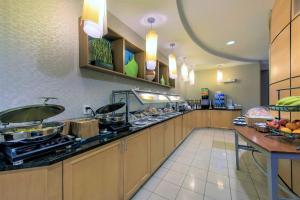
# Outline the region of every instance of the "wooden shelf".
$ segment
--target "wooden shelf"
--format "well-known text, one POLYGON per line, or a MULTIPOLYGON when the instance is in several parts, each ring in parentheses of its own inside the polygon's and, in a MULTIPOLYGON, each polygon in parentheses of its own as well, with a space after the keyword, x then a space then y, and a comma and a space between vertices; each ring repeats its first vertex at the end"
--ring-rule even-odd
POLYGON ((170 86, 159 84, 161 83, 149 81, 145 79, 140 78, 136 78, 128 76, 123 73, 122 73, 112 70, 107 69, 102 67, 96 66, 90 64, 86 64, 88 65, 80 66, 81 69, 87 69, 100 72, 114 75, 126 78, 128 79, 140 81, 156 85, 168 88, 172 88, 170 86))
POLYGON ((164 75, 167 84, 169 82, 168 65, 167 65, 160 61, 157 62, 157 66, 155 70, 156 73, 154 81, 148 81, 145 77, 146 70, 145 63, 145 51, 138 47, 116 32, 110 28, 108 28, 108 33, 103 38, 107 40, 111 43, 111 47, 113 56, 113 62, 114 68, 113 70, 109 69, 104 66, 100 66, 92 65, 89 58, 89 37, 84 33, 82 25, 79 18, 79 64, 81 69, 87 69, 114 75, 120 76, 125 78, 144 82, 164 87, 168 88, 175 87, 175 82, 168 85, 164 85, 160 84, 161 75, 164 75), (125 59, 125 53, 126 49, 133 53, 139 68, 137 77, 132 77, 128 76, 124 73, 125 59))

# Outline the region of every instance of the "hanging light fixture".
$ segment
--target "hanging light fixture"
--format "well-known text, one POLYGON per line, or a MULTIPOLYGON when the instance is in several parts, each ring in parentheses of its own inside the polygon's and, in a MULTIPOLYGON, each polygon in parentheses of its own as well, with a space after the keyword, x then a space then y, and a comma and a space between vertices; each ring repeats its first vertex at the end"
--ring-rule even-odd
POLYGON ((189 79, 190 85, 194 85, 195 83, 195 73, 193 68, 189 73, 189 79))
POLYGON ((88 35, 94 38, 100 38, 108 32, 107 27, 107 5, 106 0, 84 0, 82 15, 82 19, 84 24, 83 27, 84 32, 88 35))
POLYGON ((184 83, 185 82, 189 81, 189 75, 188 68, 185 61, 186 58, 184 58, 181 68, 181 75, 183 79, 184 83))
POLYGON ((223 73, 221 69, 218 69, 217 72, 217 82, 219 83, 223 82, 223 73))
POLYGON ((152 29, 152 25, 155 21, 155 18, 151 17, 147 20, 149 24, 150 22, 151 27, 150 31, 147 33, 146 38, 146 68, 149 70, 155 70, 157 62, 157 46, 158 36, 156 32, 152 29))
POLYGON ((176 79, 177 77, 177 68, 176 57, 173 51, 173 49, 175 45, 175 43, 171 43, 170 46, 172 51, 169 55, 169 77, 172 79, 176 79))

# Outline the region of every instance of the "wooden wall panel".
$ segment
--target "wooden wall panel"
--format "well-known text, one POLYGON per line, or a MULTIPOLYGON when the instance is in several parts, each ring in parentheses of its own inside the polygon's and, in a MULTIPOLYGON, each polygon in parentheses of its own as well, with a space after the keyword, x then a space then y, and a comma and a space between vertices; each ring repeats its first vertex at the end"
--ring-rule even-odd
MULTIPOLYGON (((287 80, 285 81, 280 82, 270 85, 270 88, 269 93, 270 91, 269 97, 270 105, 275 105, 278 99, 277 90, 280 89, 289 88, 290 86, 290 80, 287 80)), ((290 96, 290 91, 288 90, 286 91, 281 92, 281 98, 290 96)), ((282 116, 284 118, 290 119, 290 114, 288 113, 284 113, 283 111, 282 116)), ((278 116, 278 112, 272 112, 273 117, 274 116, 278 116)))
POLYGON ((300 16, 300 1, 298 0, 293 0, 292 9, 292 17, 293 19, 297 17, 299 14, 300 16))
POLYGON ((292 77, 299 76, 300 76, 300 17, 298 17, 292 22, 292 26, 291 30, 292 32, 291 39, 291 71, 292 77))
POLYGON ((270 65, 270 83, 281 81, 290 77, 290 28, 289 26, 284 29, 284 30, 276 39, 271 46, 271 53, 270 60, 271 58, 270 65))
MULTIPOLYGON (((291 87, 300 87, 300 77, 296 78, 292 78, 291 83, 291 87)), ((292 90, 291 93, 293 96, 300 96, 300 89, 295 89, 297 90, 292 90)), ((300 113, 292 113, 292 120, 299 119, 300 119, 300 113)))
MULTIPOLYGON (((270 82, 273 83, 282 80, 286 78, 287 80, 270 85, 270 104, 276 103, 277 97, 276 89, 292 87, 300 87, 300 77, 300 17, 294 18, 295 13, 299 11, 300 5, 299 0, 292 0, 293 4, 293 8, 291 8, 291 0, 276 0, 272 11, 271 32, 270 61, 270 82), (294 20, 291 23, 291 12, 294 20), (283 27, 287 27, 283 31, 282 30, 283 27), (291 78, 296 77, 298 78, 291 78)), ((298 173, 300 170, 300 161, 280 160, 279 163, 279 173, 292 189, 298 194, 300 194, 300 174, 298 173)), ((292 95, 300 95, 300 89, 287 91, 282 93, 281 97, 286 97, 292 95)), ((291 120, 300 119, 300 113, 282 113, 283 117, 287 118, 290 114, 291 120)), ((273 113, 276 115, 277 112, 273 113)))
POLYGON ((291 0, 276 0, 272 10, 271 23, 271 41, 275 40, 274 39, 283 29, 290 21, 291 15, 290 17, 291 5, 291 0))
MULTIPOLYGON (((300 170, 300 161, 298 160, 294 160, 292 161, 293 179, 293 190, 298 194, 300 194, 300 173, 298 173, 300 170)), ((300 77, 296 78, 293 78, 291 82, 293 84, 290 86, 295 87, 300 87, 300 77)), ((300 113, 292 113, 292 120, 296 119, 300 119, 300 113)), ((292 90, 292 95, 299 95, 300 97, 300 89, 296 89, 298 90, 292 90)))

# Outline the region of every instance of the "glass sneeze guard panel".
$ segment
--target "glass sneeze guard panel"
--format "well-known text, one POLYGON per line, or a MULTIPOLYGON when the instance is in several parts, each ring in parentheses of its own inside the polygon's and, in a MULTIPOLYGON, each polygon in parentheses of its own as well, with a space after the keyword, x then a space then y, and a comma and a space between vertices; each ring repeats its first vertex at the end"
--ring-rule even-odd
POLYGON ((180 97, 182 96, 176 95, 169 95, 167 96, 171 102, 180 102, 185 101, 180 97))
POLYGON ((159 103, 169 103, 170 101, 168 97, 165 94, 153 92, 151 91, 133 90, 132 91, 134 94, 139 100, 142 104, 159 103))

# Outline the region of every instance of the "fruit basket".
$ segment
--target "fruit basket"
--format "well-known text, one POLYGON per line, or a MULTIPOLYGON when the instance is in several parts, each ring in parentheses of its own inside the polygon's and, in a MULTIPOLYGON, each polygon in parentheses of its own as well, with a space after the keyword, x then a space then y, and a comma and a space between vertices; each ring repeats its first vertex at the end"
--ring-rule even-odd
POLYGON ((271 110, 277 111, 288 112, 300 112, 300 106, 286 106, 274 105, 270 105, 269 108, 271 110))
POLYGON ((293 139, 291 140, 298 139, 300 138, 300 134, 290 133, 285 132, 278 129, 270 128, 270 132, 271 134, 269 135, 274 136, 283 136, 287 138, 288 139, 293 139))

